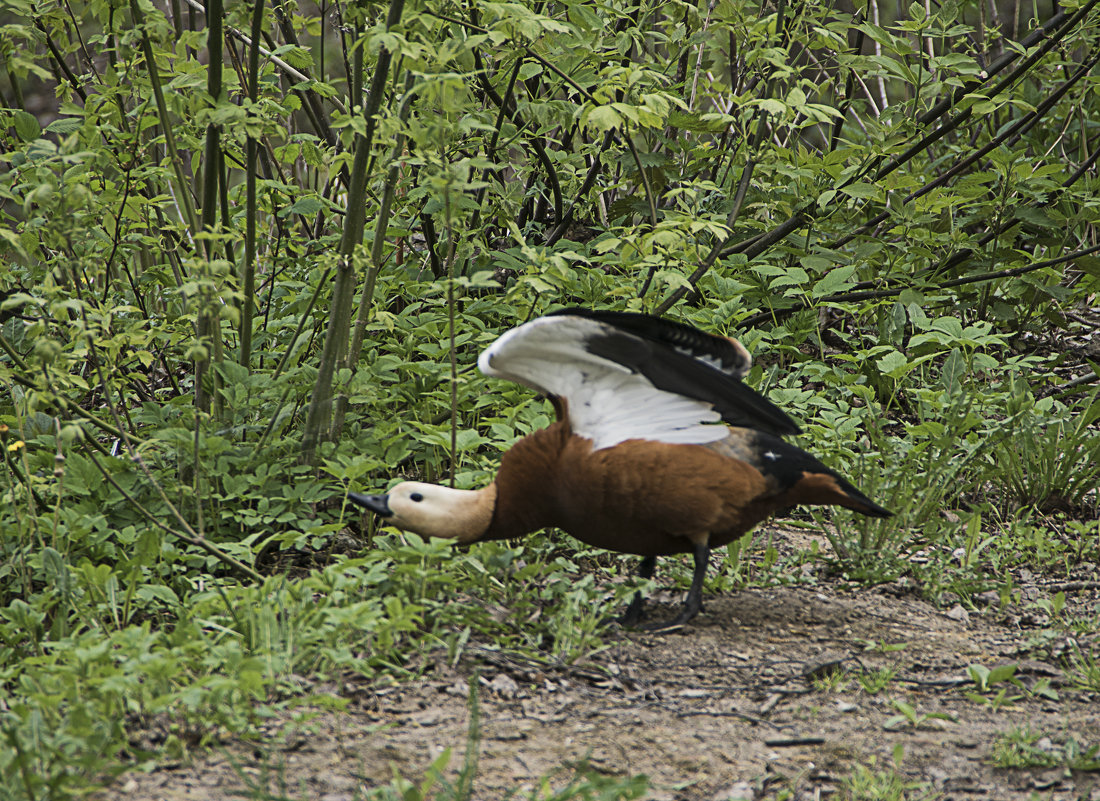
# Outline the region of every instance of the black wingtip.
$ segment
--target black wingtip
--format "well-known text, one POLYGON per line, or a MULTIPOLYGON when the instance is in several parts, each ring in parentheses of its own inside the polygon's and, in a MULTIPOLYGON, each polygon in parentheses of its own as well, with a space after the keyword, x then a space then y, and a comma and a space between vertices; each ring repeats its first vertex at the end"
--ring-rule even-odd
POLYGON ((586 346, 589 351, 629 367, 643 374, 655 387, 710 403, 728 425, 761 430, 779 437, 798 435, 802 430, 789 416, 764 396, 740 381, 751 362, 748 352, 734 340, 704 332, 686 324, 646 314, 620 311, 601 311, 567 306, 546 316, 575 316, 595 320, 620 333, 593 338, 586 346), (661 355, 651 359, 649 349, 636 347, 640 341, 650 343, 660 349, 661 355))
POLYGON ((706 332, 685 323, 649 314, 636 312, 597 310, 578 307, 567 307, 546 314, 549 316, 579 316, 616 327, 630 334, 668 346, 697 358, 709 358, 720 371, 741 378, 751 365, 751 357, 742 345, 734 339, 706 332))
POLYGON ((850 499, 857 503, 848 507, 866 516, 878 518, 886 518, 894 516, 893 512, 874 502, 849 482, 838 476, 840 486, 850 499))
POLYGON ((883 518, 893 517, 895 513, 880 506, 872 502, 868 501, 867 503, 868 509, 862 513, 870 517, 883 518))

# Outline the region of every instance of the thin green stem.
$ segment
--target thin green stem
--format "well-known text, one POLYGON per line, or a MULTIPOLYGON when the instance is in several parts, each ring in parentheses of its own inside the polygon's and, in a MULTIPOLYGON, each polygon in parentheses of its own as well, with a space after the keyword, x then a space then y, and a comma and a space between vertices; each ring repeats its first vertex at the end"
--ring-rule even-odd
MULTIPOLYGON (((376 117, 380 108, 393 53, 384 45, 379 51, 375 70, 363 112, 366 128, 364 133, 356 137, 355 154, 351 171, 347 210, 339 250, 341 258, 338 265, 328 326, 314 391, 308 411, 301 450, 302 460, 312 461, 318 443, 339 433, 329 426, 333 405, 333 381, 336 369, 347 353, 355 282, 353 254, 362 241, 365 222, 367 171, 376 125, 376 117)), ((386 21, 386 31, 394 29, 400 21, 405 0, 391 0, 386 21)))
POLYGON ((172 122, 168 113, 154 54, 143 15, 137 0, 130 0, 130 7, 135 27, 141 31, 142 50, 145 57, 149 78, 152 88, 161 126, 172 167, 176 177, 176 199, 182 214, 183 220, 192 232, 200 231, 188 184, 183 172, 183 164, 176 145, 172 122))

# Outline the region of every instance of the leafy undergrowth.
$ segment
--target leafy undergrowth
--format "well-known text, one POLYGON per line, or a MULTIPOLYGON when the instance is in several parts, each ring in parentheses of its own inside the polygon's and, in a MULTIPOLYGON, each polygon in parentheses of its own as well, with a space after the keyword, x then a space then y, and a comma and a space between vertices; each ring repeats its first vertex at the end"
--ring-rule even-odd
MULTIPOLYGON (((40 598, 13 601, 3 612, 4 682, 13 692, 2 714, 4 736, 11 747, 0 759, 7 786, 31 799, 77 794, 131 760, 176 758, 227 733, 246 736, 277 710, 306 702, 339 708, 342 699, 310 690, 326 676, 347 672, 370 681, 416 678, 428 653, 454 661, 473 643, 506 650, 543 653, 568 664, 601 648, 600 634, 630 588, 624 585, 613 591, 563 557, 540 559, 537 552, 488 543, 462 554, 443 541, 424 542, 414 535, 377 537, 363 557, 341 559, 302 578, 272 577, 257 586, 212 581, 188 594, 185 603, 143 586, 117 584, 107 570, 58 580, 73 612, 68 631, 59 631, 57 610, 46 610, 40 598), (136 746, 134 733, 154 729, 155 754, 136 746)), ((47 550, 44 561, 61 559, 47 550)))
MULTIPOLYGON (((339 708, 344 700, 316 689, 328 676, 353 674, 373 683, 416 679, 427 664, 459 661, 470 647, 537 655, 565 664, 585 661, 606 645, 606 626, 634 590, 633 561, 551 537, 534 537, 519 545, 483 544, 466 551, 412 536, 377 532, 368 542, 359 538, 361 520, 336 507, 334 523, 307 517, 306 500, 336 494, 341 481, 358 489, 389 448, 408 456, 404 427, 359 454, 345 446, 325 463, 327 476, 316 482, 303 472, 293 491, 278 494, 279 506, 211 504, 226 521, 247 513, 274 533, 220 546, 251 562, 250 552, 282 553, 284 572, 249 585, 232 577, 208 554, 148 527, 118 524, 134 496, 146 492, 139 472, 115 456, 114 484, 97 481, 91 454, 57 459, 65 434, 5 439, 9 465, 33 476, 54 461, 64 493, 43 509, 14 483, 7 490, 18 499, 4 541, 5 604, 0 610, 0 677, 7 694, 0 721, 7 748, 0 752, 0 771, 8 797, 34 799, 75 797, 126 767, 184 758, 228 735, 254 737, 265 720, 304 703, 339 708), (332 547, 337 537, 350 538, 350 556, 332 547)), ((864 384, 845 385, 847 401, 836 401, 841 367, 823 369, 787 374, 769 392, 806 425, 805 443, 897 514, 877 522, 838 511, 797 512, 794 521, 810 538, 807 549, 778 549, 765 538, 734 544, 708 578, 707 592, 842 579, 854 586, 899 581, 935 603, 968 607, 991 593, 1003 604, 1026 600, 1050 621, 1051 642, 1071 633, 1079 644, 1056 653, 1076 692, 1100 691, 1095 647, 1100 619, 1096 610, 1067 609, 1065 593, 1019 599, 1020 570, 1067 582, 1078 565, 1100 562, 1096 499, 1096 397, 1070 403, 1033 397, 1019 373, 1036 360, 1011 358, 979 383, 932 375, 897 387, 909 412, 879 419, 864 384)), ((523 433, 548 422, 543 404, 525 399, 503 409, 483 403, 468 446, 481 465, 523 433)), ((242 459, 215 436, 199 432, 200 462, 237 470, 242 459)), ((660 579, 683 591, 690 578, 686 560, 662 560, 660 579)), ((274 479, 261 470, 234 491, 257 494, 274 479)), ((482 483, 489 472, 479 467, 457 475, 459 486, 482 483)), ((429 435, 416 440, 436 449, 443 436, 418 423, 429 435)), ((853 789, 879 776, 874 771, 852 776, 853 789)), ((504 388, 505 400, 522 393, 504 388)))
MULTIPOLYGON (((414 679, 441 654, 451 664, 475 647, 579 664, 609 645, 608 621, 635 589, 632 561, 545 536, 463 551, 375 530, 344 503, 347 490, 378 491, 403 476, 480 487, 511 443, 550 422, 552 410, 525 388, 481 377, 476 355, 509 327, 567 305, 658 313, 744 342, 756 360, 747 379, 804 425, 802 444, 897 514, 879 521, 832 510, 791 513, 812 544, 791 551, 762 538, 732 546, 709 577, 707 592, 831 580, 852 588, 887 583, 948 608, 1027 603, 1049 621, 1028 647, 1057 661, 1081 694, 1100 687, 1093 614, 1072 603, 1077 571, 1096 560, 1100 457, 1095 157, 1094 2, 1058 3, 1048 19, 1024 4, 994 20, 970 2, 850 15, 836 3, 587 4, 407 2, 271 6, 77 2, 33 7, 18 0, 0 32, 0 623, 0 797, 75 799, 128 765, 177 760, 229 734, 257 737, 264 720, 305 702, 340 707, 324 680, 349 673, 373 685, 414 679)), ((852 777, 848 794, 901 793, 882 766, 852 777)), ((685 564, 665 559, 659 581, 686 587, 685 564)), ((582 776, 578 797, 625 792, 582 776)))
MULTIPOLYGON (((1100 588, 1078 592, 1052 619, 1027 600, 1041 585, 1021 584, 1027 594, 1002 606, 995 597, 978 599, 966 616, 928 604, 898 582, 871 588, 819 580, 809 586, 747 587, 728 595, 708 596, 705 611, 684 632, 659 635, 638 632, 608 637, 608 648, 573 666, 534 655, 473 647, 453 666, 437 653, 432 669, 414 681, 380 686, 348 678, 338 686, 351 705, 339 714, 305 706, 270 719, 256 740, 229 739, 211 753, 196 754, 193 763, 125 776, 117 785, 136 801, 155 801, 170 793, 181 801, 224 801, 239 796, 298 801, 334 794, 356 799, 393 791, 395 775, 434 786, 438 798, 453 798, 447 787, 473 787, 472 798, 546 798, 570 785, 574 766, 590 784, 622 792, 648 777, 647 798, 669 801, 704 799, 783 799, 850 792, 852 798, 933 798, 964 793, 1002 799, 1026 799, 1037 787, 1087 799, 1097 778, 1096 749, 1100 744, 1094 693, 1081 690, 1057 653, 1083 646, 1097 634, 1068 633, 1061 625, 1100 603, 1100 588), (480 715, 470 710, 470 685, 478 689, 480 715)), ((801 533, 775 524, 767 532, 783 550, 800 543, 801 533)), ((653 600, 654 614, 670 614, 683 595, 658 591, 653 600)), ((1100 569, 1090 567, 1094 587, 1100 569)))
MULTIPOLYGON (((331 449, 318 475, 283 457, 265 468, 255 454, 202 427, 183 440, 155 421, 167 412, 144 406, 131 412, 150 426, 144 468, 132 459, 67 446, 83 440, 47 419, 22 418, 5 436, 8 521, 3 538, 5 590, 0 615, 0 678, 7 698, 0 712, 0 776, 7 797, 32 799, 76 797, 126 767, 184 758, 228 736, 255 737, 264 721, 304 703, 339 708, 345 701, 317 689, 328 676, 352 674, 374 683, 416 679, 427 664, 458 661, 471 647, 537 655, 565 664, 583 662, 608 644, 607 625, 636 588, 633 560, 541 535, 515 545, 488 543, 466 550, 409 535, 375 532, 337 500, 346 488, 374 489, 393 464, 421 467, 429 480, 447 442, 446 427, 413 418, 370 429, 352 424, 348 440, 331 449), (207 550, 143 522, 136 503, 170 517, 172 509, 203 508, 208 541, 245 563, 281 571, 258 582, 244 582, 207 550), (198 467, 173 500, 161 495, 156 483, 188 461, 198 467), (252 532, 238 541, 224 535, 238 526, 252 532)), ((1055 653, 1076 693, 1100 690, 1095 646, 1100 614, 1069 607, 1057 588, 1037 598, 1019 598, 1020 570, 1071 583, 1078 565, 1100 562, 1096 513, 1097 398, 1036 397, 1025 377, 1043 364, 1034 356, 1009 356, 992 365, 935 344, 893 387, 892 411, 884 415, 872 387, 842 363, 807 361, 781 375, 758 370, 756 381, 806 426, 802 442, 897 514, 875 521, 840 511, 796 511, 792 521, 810 536, 805 549, 778 549, 764 537, 733 544, 708 577, 707 592, 839 579, 857 586, 896 581, 943 607, 1027 601, 1050 619, 1049 642, 1035 640, 1035 654, 1069 634, 1077 644, 1055 653)), ((495 455, 524 433, 549 423, 547 407, 518 388, 473 398, 482 385, 471 377, 464 389, 476 416, 458 438, 468 468, 456 476, 458 486, 477 486, 488 478, 495 455)), ((663 560, 658 579, 683 591, 690 580, 686 560, 663 560)), ((373 363, 379 385, 395 385, 384 358, 373 363)), ((874 771, 852 777, 853 788, 875 779, 874 771)), ((407 333, 397 331, 387 347, 399 348, 407 333)))
MULTIPOLYGON (((273 577, 253 588, 230 582, 195 589, 184 604, 125 586, 113 590, 75 578, 65 589, 79 622, 60 636, 51 635, 51 617, 28 602, 13 601, 4 612, 5 684, 13 690, 3 714, 4 735, 10 746, 1 764, 13 797, 42 798, 75 796, 125 767, 184 759, 227 736, 255 738, 266 721, 301 706, 341 709, 345 699, 318 689, 331 676, 356 676, 371 683, 416 680, 425 668, 443 662, 454 665, 473 650, 523 654, 558 664, 584 663, 606 646, 606 625, 637 585, 620 579, 632 561, 538 537, 519 548, 490 543, 462 552, 443 542, 386 534, 377 537, 362 557, 339 559, 300 578, 273 577), (28 649, 14 661, 15 645, 28 649)), ((1072 580, 1074 565, 1100 562, 1100 523, 1062 523, 1062 538, 1056 520, 1038 526, 1034 520, 1005 532, 957 522, 933 543, 924 543, 911 571, 898 570, 898 556, 883 561, 881 575, 947 605, 991 602, 1022 603, 1049 624, 1032 640, 1031 653, 1062 662, 1068 692, 1100 692, 1095 650, 1100 640, 1100 610, 1069 607, 1061 590, 1023 600, 1015 586, 1021 569, 1072 580), (1051 644, 1068 636, 1077 644, 1051 654, 1051 644), (1045 546, 1021 552, 1016 535, 1045 546)), ((727 556, 708 581, 708 593, 747 587, 832 582, 848 562, 834 554, 824 561, 816 549, 778 548, 765 540, 742 544, 739 557, 727 556)), ((975 692, 994 707, 1019 697, 1007 675, 982 676, 980 665, 974 674, 975 692)), ((690 580, 687 561, 665 560, 661 565, 681 592, 690 580)), ((625 798, 642 784, 606 785, 607 794, 544 796, 558 798, 625 798)), ((867 560, 861 560, 853 586, 866 583, 867 560)), ((854 787, 875 778, 870 772, 853 777, 854 787)), ((802 527, 811 537, 821 530, 807 521, 802 527)))

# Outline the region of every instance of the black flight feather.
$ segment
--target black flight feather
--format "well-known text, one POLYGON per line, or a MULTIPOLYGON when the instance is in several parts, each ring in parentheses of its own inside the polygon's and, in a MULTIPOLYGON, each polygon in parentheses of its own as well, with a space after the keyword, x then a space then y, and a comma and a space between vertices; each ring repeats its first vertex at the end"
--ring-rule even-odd
POLYGON ((709 358, 721 365, 721 371, 739 377, 743 376, 750 364, 747 353, 728 338, 707 333, 683 323, 646 314, 617 311, 602 311, 583 308, 564 308, 547 314, 546 316, 568 315, 593 319, 644 339, 664 345, 697 358, 709 358))
POLYGON ((705 333, 686 325, 648 315, 623 312, 602 312, 571 308, 557 311, 551 315, 570 315, 594 319, 614 329, 586 340, 585 347, 589 352, 623 365, 644 376, 657 388, 710 403, 728 425, 750 428, 778 436, 798 434, 801 430, 786 414, 762 395, 744 384, 738 376, 746 364, 740 350, 727 339, 705 333), (724 365, 722 369, 700 360, 707 356, 724 365))
POLYGON ((774 436, 758 431, 752 435, 749 450, 754 456, 748 461, 764 475, 775 479, 781 488, 785 490, 794 486, 807 474, 825 474, 835 479, 840 489, 852 499, 866 506, 861 512, 872 517, 889 517, 894 514, 874 502, 842 476, 819 461, 816 457, 774 436))

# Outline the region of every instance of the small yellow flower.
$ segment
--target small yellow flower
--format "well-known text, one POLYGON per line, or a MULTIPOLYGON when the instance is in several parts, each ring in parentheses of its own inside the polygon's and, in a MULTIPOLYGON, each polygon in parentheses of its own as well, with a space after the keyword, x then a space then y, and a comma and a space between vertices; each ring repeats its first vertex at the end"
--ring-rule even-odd
POLYGON ((21 440, 18 440, 7 446, 8 451, 14 452, 21 448, 25 447, 25 442, 21 440))

